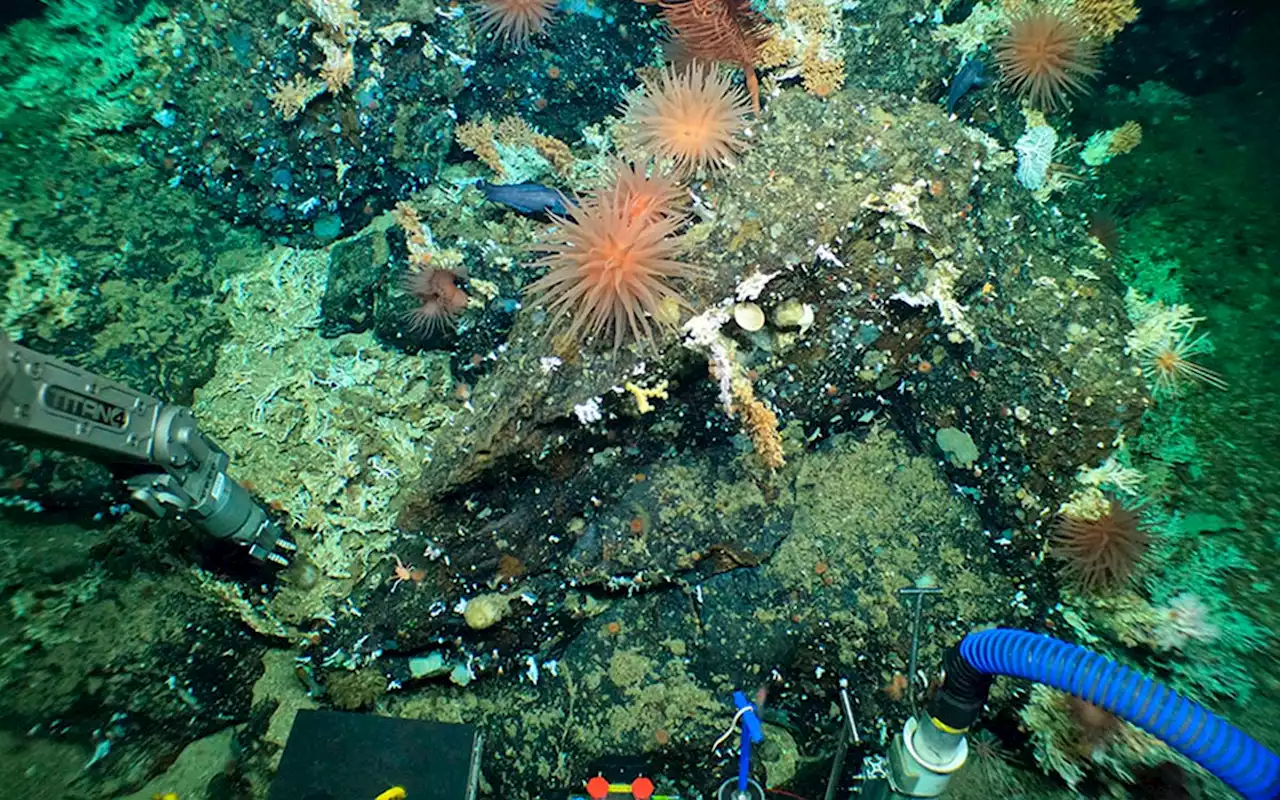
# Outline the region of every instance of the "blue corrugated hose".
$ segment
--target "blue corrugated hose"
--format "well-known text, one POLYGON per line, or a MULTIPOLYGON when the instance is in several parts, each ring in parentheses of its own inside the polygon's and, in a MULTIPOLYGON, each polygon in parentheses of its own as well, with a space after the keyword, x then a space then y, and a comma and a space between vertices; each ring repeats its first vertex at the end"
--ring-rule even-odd
POLYGON ((987 674, 1019 677, 1055 687, 1107 710, 1154 735, 1217 776, 1249 800, 1263 800, 1280 797, 1280 758, 1249 736, 1199 704, 1178 695, 1160 683, 1083 648, 1042 635, 1012 629, 994 629, 968 634, 959 645, 960 654, 972 667, 987 674))

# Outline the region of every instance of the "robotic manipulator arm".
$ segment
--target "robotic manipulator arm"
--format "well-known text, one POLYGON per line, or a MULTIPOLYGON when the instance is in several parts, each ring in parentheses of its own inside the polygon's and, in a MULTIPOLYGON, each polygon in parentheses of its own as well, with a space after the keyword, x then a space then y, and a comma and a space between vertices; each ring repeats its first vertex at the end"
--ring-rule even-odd
POLYGON ((227 475, 228 455, 197 430, 193 413, 186 407, 170 404, 16 344, 0 330, 0 433, 76 452, 115 465, 128 465, 131 476, 126 479, 132 507, 156 519, 175 514, 188 518, 196 528, 212 536, 245 545, 255 559, 285 566, 295 547, 245 489, 227 475))

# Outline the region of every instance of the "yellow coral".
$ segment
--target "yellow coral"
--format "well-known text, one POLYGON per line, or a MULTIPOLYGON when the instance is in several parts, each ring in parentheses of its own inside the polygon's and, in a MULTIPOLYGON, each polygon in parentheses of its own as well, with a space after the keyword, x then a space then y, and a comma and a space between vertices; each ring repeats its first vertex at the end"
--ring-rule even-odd
POLYGON ((494 136, 506 146, 532 146, 535 132, 531 126, 519 116, 509 115, 496 123, 494 136))
POLYGON ((1086 31, 1104 40, 1110 40, 1127 25, 1137 19, 1139 11, 1133 0, 1075 0, 1075 11, 1086 31))
POLYGON ((734 411, 741 415, 743 427, 751 439, 755 450, 765 467, 771 470, 781 468, 785 463, 781 439, 778 429, 778 420, 776 414, 755 396, 753 385, 743 376, 733 381, 734 411))
POLYGON ((1143 129, 1137 121, 1129 120, 1113 131, 1108 147, 1110 154, 1116 155, 1129 153, 1141 143, 1143 135, 1143 129))
POLYGON ((574 162, 574 158, 568 145, 557 139, 539 132, 519 116, 511 115, 497 123, 495 137, 502 145, 512 147, 529 147, 534 149, 551 163, 552 167, 562 176, 568 177, 571 173, 574 162))
POLYGON ((629 381, 625 383, 624 388, 634 396, 637 406, 638 413, 642 415, 648 413, 653 410, 652 399, 668 399, 667 389, 668 383, 665 379, 652 387, 643 387, 629 381))
POLYGON ((757 56, 758 60, 758 66, 763 69, 772 69, 790 63, 796 56, 796 46, 793 40, 786 38, 779 32, 775 31, 773 36, 769 39, 759 48, 757 56))
POLYGON ((277 81, 273 91, 268 94, 273 107, 282 117, 286 121, 292 121, 311 101, 325 90, 325 84, 297 73, 291 81, 277 81))
POLYGON ((335 95, 351 84, 354 77, 354 57, 351 49, 338 46, 326 36, 315 34, 312 39, 325 55, 325 59, 319 69, 320 78, 324 81, 329 92, 335 95))
POLYGON ((573 167, 575 159, 568 145, 553 137, 541 134, 534 134, 533 145, 538 152, 551 163, 556 172, 563 177, 569 177, 573 167))
POLYGON ((469 122, 461 124, 455 129, 455 139, 459 146, 475 155, 493 171, 500 178, 506 175, 496 145, 497 129, 492 119, 486 115, 477 122, 469 122))
POLYGON ((540 133, 520 117, 512 115, 495 122, 487 115, 478 122, 470 122, 459 125, 455 132, 455 138, 460 146, 472 152, 501 178, 506 174, 501 162, 498 145, 505 147, 527 147, 535 150, 546 159, 559 174, 568 177, 571 173, 575 160, 568 145, 558 139, 540 133))
POLYGON ((841 88, 845 80, 844 60, 839 57, 824 59, 818 52, 817 41, 806 55, 801 67, 804 89, 819 97, 826 97, 841 88))
POLYGON ((399 201, 391 212, 393 219, 406 234, 406 244, 411 264, 419 268, 426 268, 432 260, 432 255, 426 233, 417 210, 406 201, 399 201))
POLYGON ((787 20, 797 24, 808 31, 819 31, 829 27, 830 13, 826 5, 820 0, 800 0, 789 4, 786 13, 787 20))

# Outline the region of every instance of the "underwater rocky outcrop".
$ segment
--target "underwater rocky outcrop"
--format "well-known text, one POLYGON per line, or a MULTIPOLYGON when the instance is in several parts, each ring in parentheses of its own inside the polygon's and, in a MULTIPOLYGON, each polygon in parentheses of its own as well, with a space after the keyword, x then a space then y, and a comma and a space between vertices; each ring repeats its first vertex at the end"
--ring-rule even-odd
MULTIPOLYGON (((1157 85, 1055 113, 1021 104, 1009 87, 975 82, 951 116, 941 104, 963 58, 991 59, 1017 3, 755 3, 773 35, 716 75, 734 127, 714 157, 683 155, 666 242, 688 268, 676 282, 689 307, 648 306, 657 335, 579 336, 534 292, 556 232, 628 178, 643 183, 655 135, 637 131, 640 97, 673 80, 657 66, 672 10, 640 3, 567 3, 519 49, 479 28, 472 6, 398 0, 92 5, 60 1, 0 66, 0 149, 15 167, 0 183, 17 200, 0 211, 3 328, 25 343, 191 407, 232 459, 232 473, 287 529, 302 551, 277 574, 170 521, 140 521, 104 468, 52 451, 6 443, 0 454, 0 593, 9 612, 0 619, 0 759, 81 797, 152 796, 187 780, 181 796, 264 797, 296 711, 316 707, 476 724, 487 734, 486 795, 531 798, 576 785, 597 758, 638 753, 673 787, 695 797, 732 759, 710 747, 732 717, 727 697, 738 688, 757 698, 770 740, 759 755, 770 786, 818 792, 841 724, 831 699, 848 688, 858 729, 885 738, 927 693, 943 649, 974 628, 996 625, 1055 630, 1150 670, 1200 700, 1255 696, 1247 665, 1271 644, 1228 592, 1264 599, 1270 586, 1237 546, 1251 528, 1239 519, 1181 511, 1203 470, 1189 441, 1179 379, 1221 389, 1169 253, 1124 251, 1093 196, 1131 176, 1126 215, 1166 189, 1160 171, 1127 154, 1187 114, 1190 100, 1157 85), (1138 551, 1102 593, 1055 569, 1064 535, 1063 512, 1140 505, 1116 516, 1138 551), (493 202, 508 183, 560 202, 550 212, 493 202)), ((1206 780, 1152 739, 1112 736, 1082 750, 1083 709, 1056 693, 999 687, 974 753, 988 784, 1022 792, 1032 761, 1070 787, 1206 780)), ((1100 82, 1138 58, 1123 51, 1132 3, 1074 1, 1060 6, 1112 15, 1100 82)), ((855 746, 850 763, 884 748, 855 746)))
MULTIPOLYGON (((337 665, 388 670, 398 685, 415 686, 414 667, 466 683, 489 674, 571 670, 583 637, 604 636, 651 654, 673 629, 699 632, 680 652, 680 672, 742 684, 771 664, 835 663, 863 677, 853 682, 871 690, 905 668, 902 630, 910 625, 909 607, 896 593, 921 581, 949 588, 925 612, 926 625, 962 628, 980 621, 1035 619, 1053 594, 1030 595, 1019 608, 1002 610, 997 599, 1025 579, 1053 510, 1073 488, 1056 478, 1095 458, 1146 407, 1146 392, 1123 355, 1124 311, 1115 281, 1076 225, 1043 212, 999 169, 1008 156, 929 106, 853 90, 823 104, 794 92, 774 99, 767 122, 738 166, 698 193, 695 253, 719 278, 696 288, 703 308, 725 297, 721 330, 761 397, 777 410, 786 466, 771 471, 720 406, 704 352, 678 345, 651 352, 592 353, 554 336, 536 309, 521 311, 495 366, 469 390, 469 407, 437 430, 432 459, 399 515, 405 537, 391 548, 406 569, 359 588, 351 597, 362 612, 323 636, 316 658, 337 665), (747 331, 730 319, 736 289, 762 273, 773 273, 753 299, 771 316, 796 305, 813 313, 804 325, 747 331), (653 591, 653 620, 612 609, 653 591)), ((852 673, 836 669, 800 684, 821 697, 852 673)), ((695 734, 674 722, 643 748, 695 734)), ((869 726, 883 701, 869 691, 857 697, 869 726)), ((602 754, 589 746, 577 760, 602 754)))

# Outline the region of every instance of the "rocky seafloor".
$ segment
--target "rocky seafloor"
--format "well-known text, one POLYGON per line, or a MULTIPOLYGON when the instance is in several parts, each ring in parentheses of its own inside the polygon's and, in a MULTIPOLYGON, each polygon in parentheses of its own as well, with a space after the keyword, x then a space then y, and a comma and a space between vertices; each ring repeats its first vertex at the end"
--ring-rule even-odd
MULTIPOLYGON (((297 709, 318 707, 479 725, 486 735, 483 795, 540 798, 580 784, 597 759, 627 753, 645 758, 664 787, 696 798, 733 770, 733 753, 710 747, 732 720, 731 691, 768 694, 760 769, 768 786, 808 798, 821 794, 842 721, 832 700, 846 686, 863 739, 848 761, 848 787, 925 694, 944 649, 975 627, 1017 626, 1072 638, 1197 693, 1264 740, 1275 697, 1268 554, 1276 533, 1265 457, 1241 456, 1233 476, 1226 455, 1260 451, 1274 429, 1263 371, 1221 346, 1213 361, 1242 400, 1158 396, 1127 342, 1137 320, 1131 289, 1164 303, 1195 303, 1218 341, 1261 321, 1273 302, 1262 277, 1275 254, 1244 171, 1207 183, 1169 178, 1201 148, 1253 153, 1259 142, 1210 113, 1264 72, 1254 60, 1169 75, 1131 53, 1143 42, 1250 45, 1232 11, 1158 2, 1109 45, 1097 95, 1050 119, 1078 140, 1134 117, 1144 125, 1144 145, 1094 170, 1067 151, 1060 192, 1037 197, 1016 179, 1014 143, 1030 120, 1010 95, 983 88, 956 117, 940 106, 957 55, 937 28, 963 22, 972 4, 862 3, 836 13, 846 81, 821 98, 783 67, 764 79, 764 107, 734 165, 694 176, 684 258, 707 270, 686 294, 715 337, 688 332, 621 349, 569 339, 521 290, 538 274, 528 251, 546 223, 488 202, 475 181, 495 177, 455 136, 461 123, 513 115, 571 147, 567 163, 523 156, 529 176, 571 192, 597 187, 600 163, 627 144, 611 116, 659 52, 662 29, 651 9, 622 2, 569 10, 535 47, 512 53, 478 35, 461 6, 365 0, 359 8, 371 31, 406 22, 411 35, 359 38, 353 91, 319 97, 288 121, 271 106, 272 89, 317 55, 303 4, 60 4, 6 34, 0 274, 7 286, 4 327, 23 342, 195 410, 203 428, 232 455, 232 474, 281 520, 301 550, 288 570, 262 568, 174 523, 121 514, 122 491, 104 467, 51 450, 0 442, 0 692, 0 767, 21 797, 263 797, 297 709), (1064 581, 1047 547, 1062 504, 1101 488, 1143 509, 1151 555, 1124 590, 1095 596, 1064 581), (464 276, 470 300, 453 330, 409 331, 401 276, 411 255, 392 211, 408 202, 464 276), (1149 636, 1159 610, 1186 592, 1201 598, 1229 640, 1158 649, 1149 636), (711 340, 774 418, 772 427, 725 408, 711 340), (1241 220, 1235 238, 1200 252, 1176 238, 1195 214, 1241 220), (1210 259, 1254 267, 1257 282, 1214 294, 1210 259), (753 331, 733 313, 750 302, 766 317, 753 331), (919 675, 909 675, 913 630, 920 632, 919 675), (937 587, 915 615, 910 589, 937 587)), ((1116 735, 1082 752, 1061 699, 999 683, 982 734, 991 745, 956 794, 1210 796, 1223 789, 1153 740, 1116 735)))

